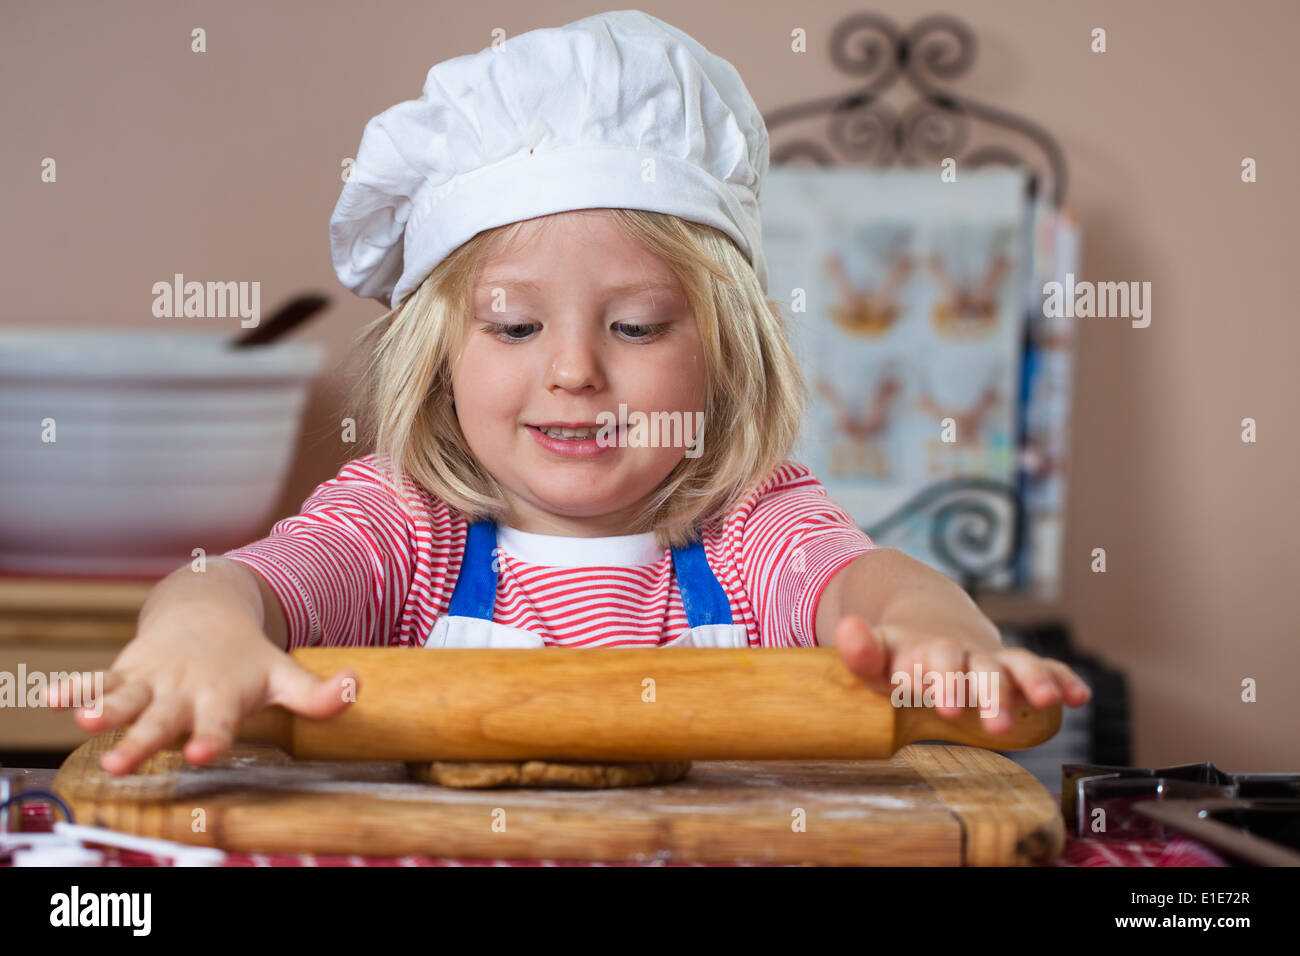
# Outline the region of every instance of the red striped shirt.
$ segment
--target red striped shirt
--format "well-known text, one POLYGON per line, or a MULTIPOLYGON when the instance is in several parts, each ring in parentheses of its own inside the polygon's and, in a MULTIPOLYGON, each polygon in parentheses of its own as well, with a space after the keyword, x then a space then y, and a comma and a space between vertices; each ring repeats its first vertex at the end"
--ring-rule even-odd
MULTIPOLYGON (((404 476, 409 512, 381 481, 371 455, 350 462, 307 497, 300 514, 279 520, 266 538, 223 554, 260 572, 284 607, 290 649, 305 646, 424 646, 439 616, 446 615, 460 568, 468 524, 461 515, 404 476)), ((505 527, 499 529, 499 577, 494 621, 533 632, 549 646, 655 646, 672 640, 689 627, 673 571, 671 552, 654 546, 652 534, 591 539, 550 538, 562 560, 549 560, 548 536, 524 534, 505 527), (575 567, 573 558, 587 549, 594 557, 618 555, 618 559, 575 567)), ((709 564, 728 598, 733 622, 745 625, 751 646, 817 646, 814 623, 819 597, 834 573, 874 546, 805 466, 788 460, 752 490, 735 510, 701 534, 709 564)))

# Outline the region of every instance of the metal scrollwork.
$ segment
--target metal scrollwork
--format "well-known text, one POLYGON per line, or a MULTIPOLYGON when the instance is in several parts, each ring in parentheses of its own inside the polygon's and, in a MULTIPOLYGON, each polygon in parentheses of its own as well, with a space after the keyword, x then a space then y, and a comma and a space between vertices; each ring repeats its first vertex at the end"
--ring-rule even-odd
POLYGON ((973 592, 978 583, 1003 570, 1011 570, 1020 548, 1021 524, 1021 501, 1015 487, 1001 482, 978 478, 955 478, 927 487, 880 522, 863 530, 873 541, 881 546, 897 527, 921 517, 929 521, 929 545, 936 559, 952 572, 967 592, 973 592))
POLYGON ((896 54, 902 37, 896 25, 886 17, 872 13, 860 13, 846 18, 836 25, 831 35, 830 52, 832 60, 839 69, 848 74, 868 77, 871 88, 885 88, 895 81, 901 66, 896 54))
POLYGON ((873 165, 886 165, 893 161, 896 150, 895 135, 898 119, 895 113, 883 102, 873 102, 860 109, 836 111, 830 122, 829 137, 841 154, 853 160, 873 165))
POLYGON ((1011 165, 1031 170, 1031 188, 1036 189, 1045 172, 1051 183, 1050 200, 1057 208, 1064 202, 1067 174, 1064 156, 1054 138, 1035 122, 958 95, 942 85, 968 74, 976 58, 976 38, 968 26, 959 19, 942 14, 923 18, 905 31, 888 18, 876 13, 857 13, 835 25, 829 41, 830 58, 839 71, 865 82, 856 90, 775 110, 764 116, 769 132, 812 117, 826 116, 827 132, 821 140, 804 136, 779 141, 772 136, 771 164, 778 165, 803 161, 829 166, 845 161, 875 166, 932 164, 950 156, 963 166, 1011 165), (1031 164, 1019 151, 1001 143, 977 142, 976 131, 984 129, 1019 140, 1042 153, 1038 164, 1031 164), (903 109, 889 105, 884 96, 902 80, 919 97, 903 109))

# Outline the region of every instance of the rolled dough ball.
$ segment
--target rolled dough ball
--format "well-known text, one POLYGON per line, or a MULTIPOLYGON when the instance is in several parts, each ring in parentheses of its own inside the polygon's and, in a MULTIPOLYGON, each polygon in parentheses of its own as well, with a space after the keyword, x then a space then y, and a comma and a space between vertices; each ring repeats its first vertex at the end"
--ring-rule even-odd
POLYGON ((442 761, 408 764, 411 779, 457 788, 532 787, 539 788, 616 788, 651 785, 672 782, 685 777, 691 766, 689 761, 594 763, 572 763, 529 760, 488 762, 468 761, 442 761))

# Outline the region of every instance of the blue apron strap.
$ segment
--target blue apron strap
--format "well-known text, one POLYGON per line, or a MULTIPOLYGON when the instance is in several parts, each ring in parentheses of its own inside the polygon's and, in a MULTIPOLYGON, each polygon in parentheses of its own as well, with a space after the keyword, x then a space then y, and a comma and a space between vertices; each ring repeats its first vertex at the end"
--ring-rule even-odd
POLYGON ((496 527, 492 521, 486 519, 469 524, 461 567, 449 607, 448 616, 460 616, 492 621, 494 613, 495 599, 498 580, 498 573, 493 553, 497 546, 496 527))
POLYGON ((679 589, 689 625, 693 627, 717 624, 732 624, 732 619, 729 604, 726 594, 709 565, 702 540, 697 539, 693 544, 672 549, 672 556, 679 589))

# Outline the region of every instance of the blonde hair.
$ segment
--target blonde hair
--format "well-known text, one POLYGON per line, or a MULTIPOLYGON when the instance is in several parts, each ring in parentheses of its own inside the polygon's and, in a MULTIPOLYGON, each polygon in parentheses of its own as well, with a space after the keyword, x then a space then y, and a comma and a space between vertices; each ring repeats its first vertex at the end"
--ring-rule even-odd
MULTIPOLYGON (((807 389, 788 341, 780 305, 765 296, 752 268, 729 236, 712 227, 649 210, 609 209, 628 236, 665 260, 682 285, 697 322, 708 386, 704 415, 705 440, 699 457, 684 457, 648 498, 627 534, 653 530, 660 547, 678 547, 698 538, 699 526, 720 519, 790 454, 802 416, 807 389)), ((471 521, 487 516, 499 522, 507 509, 500 485, 472 455, 452 404, 451 370, 467 339, 474 278, 499 238, 509 244, 522 222, 482 231, 449 254, 403 303, 363 328, 356 343, 368 351, 370 338, 378 338, 370 361, 350 401, 363 446, 373 448, 379 468, 395 490, 402 472, 471 521)))

